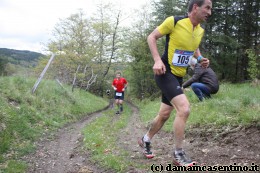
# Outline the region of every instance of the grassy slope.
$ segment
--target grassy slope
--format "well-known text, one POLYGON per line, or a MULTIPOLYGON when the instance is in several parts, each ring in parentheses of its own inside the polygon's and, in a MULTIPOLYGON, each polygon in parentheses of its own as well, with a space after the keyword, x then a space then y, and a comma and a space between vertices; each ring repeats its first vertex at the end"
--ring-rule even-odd
MULTIPOLYGON (((215 127, 226 126, 234 126, 241 125, 245 126, 253 124, 256 124, 260 126, 260 87, 251 86, 250 84, 222 84, 218 93, 212 96, 212 99, 205 100, 204 102, 199 102, 192 90, 185 92, 190 102, 191 106, 191 112, 190 116, 188 120, 188 125, 203 126, 209 126, 214 125, 215 127)), ((160 104, 160 100, 155 100, 157 101, 147 103, 143 102, 141 106, 141 110, 142 120, 148 124, 154 117, 157 113, 159 109, 160 104)), ((164 130, 168 131, 172 131, 172 123, 174 116, 171 116, 171 120, 165 125, 164 130)), ((173 111, 173 115, 176 113, 173 111)))
MULTIPOLYGON (((95 96, 82 90, 76 90, 72 93, 70 88, 68 87, 64 89, 54 81, 42 81, 34 94, 31 94, 31 90, 36 80, 37 79, 32 79, 17 77, 0 77, 0 142, 0 170, 7 167, 16 171, 14 172, 21 172, 18 170, 25 170, 26 165, 16 160, 20 157, 34 150, 33 142, 43 134, 48 134, 58 128, 69 122, 75 121, 84 115, 103 108, 108 105, 108 102, 101 98, 95 96)), ((11 170, 6 172, 12 172, 11 170)))
MULTIPOLYGON (((197 98, 192 91, 187 91, 186 94, 190 101, 192 110, 187 127, 194 126, 200 126, 205 128, 209 126, 215 127, 234 126, 240 125, 243 126, 247 126, 252 124, 260 126, 260 87, 253 87, 248 84, 222 84, 220 90, 212 99, 202 102, 198 102, 197 98)), ((132 165, 134 167, 142 167, 134 163, 129 163, 128 159, 130 154, 125 151, 120 150, 116 145, 116 134, 126 126, 128 119, 131 115, 127 107, 127 111, 116 121, 113 119, 114 115, 113 112, 107 112, 106 115, 99 118, 89 126, 85 127, 85 143, 86 147, 93 152, 93 159, 100 162, 103 166, 116 170, 116 172, 125 172, 128 165, 132 165)), ((148 125, 157 113, 160 105, 160 99, 152 102, 147 100, 145 100, 137 104, 140 109, 140 115, 143 122, 148 125)), ((171 116, 170 120, 164 125, 163 130, 168 131, 172 131, 172 125, 174 116, 171 116)))

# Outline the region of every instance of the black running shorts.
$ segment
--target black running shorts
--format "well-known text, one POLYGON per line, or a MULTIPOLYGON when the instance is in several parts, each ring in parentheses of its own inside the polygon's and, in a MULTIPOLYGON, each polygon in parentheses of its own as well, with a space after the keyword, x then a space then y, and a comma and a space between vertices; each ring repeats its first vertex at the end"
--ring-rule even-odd
POLYGON ((116 92, 115 90, 114 97, 115 99, 124 100, 124 92, 116 92))
POLYGON ((155 75, 155 80, 157 84, 157 86, 161 89, 162 93, 162 102, 170 106, 172 106, 172 104, 170 102, 173 98, 181 94, 183 94, 183 92, 181 88, 183 80, 183 78, 181 77, 176 76, 172 74, 173 73, 167 71, 165 74, 161 75, 155 75))

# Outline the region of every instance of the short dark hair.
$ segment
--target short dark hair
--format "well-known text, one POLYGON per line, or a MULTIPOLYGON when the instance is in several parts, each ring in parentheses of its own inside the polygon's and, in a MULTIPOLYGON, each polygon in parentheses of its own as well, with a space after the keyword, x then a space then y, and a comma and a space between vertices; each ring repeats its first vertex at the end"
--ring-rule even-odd
POLYGON ((119 71, 117 71, 116 74, 119 74, 121 77, 122 73, 119 71))
POLYGON ((190 0, 188 6, 188 12, 191 12, 194 4, 196 4, 200 7, 204 4, 205 0, 190 0))

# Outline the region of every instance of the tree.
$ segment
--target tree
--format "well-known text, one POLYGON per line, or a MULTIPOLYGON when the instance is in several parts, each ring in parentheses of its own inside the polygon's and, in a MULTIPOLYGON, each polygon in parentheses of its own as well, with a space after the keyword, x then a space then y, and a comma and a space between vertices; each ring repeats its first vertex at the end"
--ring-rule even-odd
POLYGON ((147 36, 149 32, 150 34, 151 29, 150 22, 151 16, 149 13, 150 8, 146 6, 141 9, 143 10, 135 13, 139 17, 130 31, 127 37, 128 43, 129 54, 131 58, 130 66, 128 70, 128 77, 131 88, 132 95, 133 95, 140 99, 144 97, 151 97, 151 93, 158 93, 158 89, 155 83, 154 78, 152 67, 154 62, 149 49, 147 42, 147 36))
POLYGON ((56 25, 53 32, 53 38, 48 45, 49 51, 56 54, 55 60, 50 68, 52 72, 52 77, 59 78, 63 82, 68 84, 72 82, 74 73, 78 65, 83 65, 92 63, 92 58, 95 56, 96 50, 94 46, 93 34, 90 32, 91 24, 89 20, 86 17, 82 10, 79 10, 79 13, 73 14, 67 18, 62 20, 58 23, 56 25))
POLYGON ((256 50, 257 45, 260 42, 255 40, 259 40, 259 3, 255 0, 246 0, 234 1, 236 0, 227 1, 213 0, 213 7, 212 16, 206 25, 205 42, 202 43, 202 48, 203 52, 207 52, 207 54, 211 59, 212 64, 214 69, 219 75, 221 80, 226 80, 235 82, 239 82, 248 79, 248 74, 246 69, 248 68, 248 58, 245 53, 245 50, 252 47, 256 50))
POLYGON ((55 60, 50 68, 52 75, 48 75, 53 78, 59 78, 59 81, 69 84, 73 82, 73 87, 77 86, 81 88, 88 86, 89 91, 103 96, 103 92, 106 85, 107 77, 114 62, 120 60, 118 51, 123 43, 122 34, 119 33, 122 31, 120 27, 121 13, 120 9, 115 9, 113 5, 109 3, 107 4, 101 1, 99 5, 94 17, 86 17, 81 9, 77 14, 73 14, 68 18, 61 20, 55 27, 53 33, 54 37, 48 45, 49 51, 53 52, 57 55, 55 60), (88 81, 94 74, 96 77, 95 83, 92 82, 91 88, 88 81), (77 70, 76 77, 74 75, 77 70))
POLYGON ((158 25, 169 16, 183 16, 187 15, 187 8, 188 0, 153 0, 153 3, 152 3, 154 10, 152 13, 152 15, 154 18, 154 26, 156 26, 158 25))
POLYGON ((119 52, 123 48, 122 46, 124 41, 122 37, 123 35, 122 33, 123 31, 120 25, 122 15, 121 14, 121 10, 116 8, 117 7, 110 3, 106 4, 101 1, 98 6, 98 11, 96 16, 92 18, 93 28, 93 32, 96 33, 96 40, 95 44, 97 48, 96 56, 94 58, 95 65, 99 67, 97 72, 98 76, 95 84, 92 91, 102 96, 103 96, 105 89, 112 86, 107 82, 111 76, 109 72, 113 64, 114 63, 121 60, 119 52))

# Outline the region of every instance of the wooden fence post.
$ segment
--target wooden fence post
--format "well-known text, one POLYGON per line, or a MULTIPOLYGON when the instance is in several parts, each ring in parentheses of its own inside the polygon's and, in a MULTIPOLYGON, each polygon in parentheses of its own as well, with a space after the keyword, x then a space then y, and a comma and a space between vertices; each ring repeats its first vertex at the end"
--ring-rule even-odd
POLYGON ((42 79, 48 68, 50 64, 53 60, 55 56, 55 55, 53 52, 52 55, 44 69, 40 75, 40 76, 34 85, 32 89, 32 94, 35 92, 38 86, 42 79))

